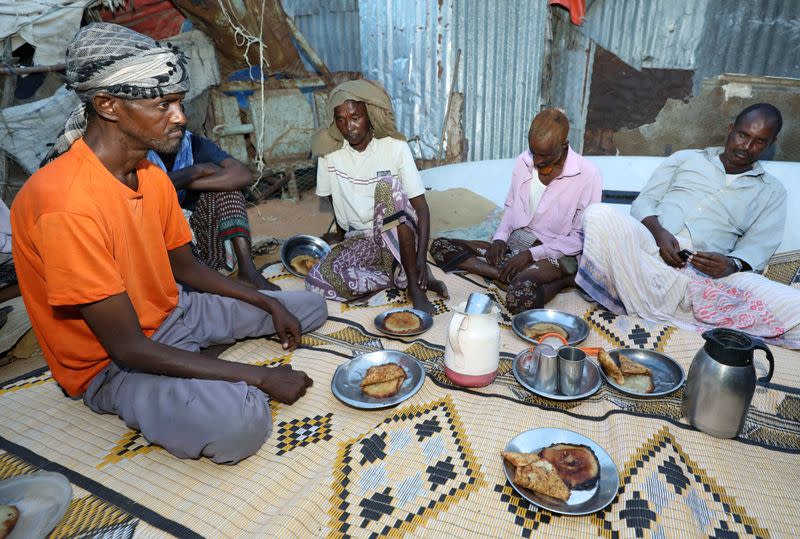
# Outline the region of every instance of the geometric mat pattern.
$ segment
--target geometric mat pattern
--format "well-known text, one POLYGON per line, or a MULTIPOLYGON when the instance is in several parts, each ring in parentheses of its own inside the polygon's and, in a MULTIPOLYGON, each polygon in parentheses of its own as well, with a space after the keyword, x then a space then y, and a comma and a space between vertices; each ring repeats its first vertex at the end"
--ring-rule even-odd
MULTIPOLYGON (((528 346, 504 324, 500 337, 501 355, 497 379, 486 388, 466 389, 452 385, 441 365, 451 307, 481 289, 502 298, 502 290, 434 269, 435 276, 446 280, 450 293, 429 331, 412 337, 388 337, 374 329, 374 316, 407 300, 401 292, 387 291, 358 306, 329 303, 329 319, 319 330, 303 335, 300 348, 287 354, 272 337, 241 341, 223 353, 227 360, 267 366, 290 364, 315 380, 305 396, 292 405, 270 403, 274 431, 257 453, 234 466, 217 466, 206 459, 180 460, 154 445, 115 416, 94 414, 81 402, 65 398, 45 368, 0 386, 0 477, 43 469, 63 473, 73 485, 74 501, 53 536, 62 537, 506 537, 793 537, 800 528, 800 508, 796 491, 800 439, 800 353, 772 346, 776 367, 771 386, 758 385, 742 434, 736 440, 720 440, 696 431, 680 417, 681 391, 656 399, 638 399, 620 393, 603 382, 597 394, 579 401, 563 402, 541 398, 523 389, 510 373, 513 357, 528 346), (604 448, 618 467, 621 485, 616 497, 604 511, 581 517, 561 516, 539 509, 519 497, 505 478, 499 453, 515 435, 538 427, 557 427, 584 434, 604 448), (330 386, 336 368, 356 355, 378 350, 400 350, 418 358, 427 375, 418 394, 393 408, 365 411, 348 407, 333 397, 330 386)), ((654 348, 672 357, 686 370, 703 341, 699 334, 608 313, 568 290, 547 305, 586 319, 591 331, 583 346, 654 348)), ((278 270, 274 280, 285 290, 302 289, 301 281, 278 270)))
POLYGON ((449 507, 468 497, 485 483, 452 401, 446 397, 442 401, 402 408, 386 419, 368 435, 361 435, 343 444, 334 465, 334 480, 330 512, 330 537, 349 536, 355 531, 373 537, 390 537, 402 532, 412 532, 449 507))

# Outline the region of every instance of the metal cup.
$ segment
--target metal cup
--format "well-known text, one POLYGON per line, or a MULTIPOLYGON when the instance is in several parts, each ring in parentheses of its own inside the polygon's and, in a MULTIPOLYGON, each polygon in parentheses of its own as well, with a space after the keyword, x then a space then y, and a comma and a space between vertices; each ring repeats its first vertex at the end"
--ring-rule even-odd
POLYGON ((533 385, 537 390, 545 393, 554 394, 557 388, 558 374, 558 360, 556 350, 548 344, 540 344, 533 348, 531 365, 535 364, 537 366, 535 375, 533 385))
POLYGON ((558 349, 558 369, 559 389, 562 394, 566 396, 571 396, 578 395, 581 391, 581 385, 586 353, 578 348, 566 346, 558 349))

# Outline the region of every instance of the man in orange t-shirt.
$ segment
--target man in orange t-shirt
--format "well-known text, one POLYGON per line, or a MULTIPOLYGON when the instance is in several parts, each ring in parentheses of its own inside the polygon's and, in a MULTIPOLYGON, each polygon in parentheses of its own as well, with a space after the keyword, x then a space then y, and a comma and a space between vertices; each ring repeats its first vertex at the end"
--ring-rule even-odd
POLYGON ((126 28, 98 22, 81 29, 67 50, 67 81, 84 103, 73 113, 44 166, 27 181, 12 205, 12 240, 22 294, 35 331, 56 382, 69 394, 99 413, 114 413, 152 442, 183 458, 207 457, 218 463, 235 463, 258 450, 272 429, 267 396, 289 404, 300 398, 313 381, 289 365, 273 368, 224 361, 198 353, 201 348, 242 338, 276 333, 287 351, 298 347, 301 332, 320 326, 328 316, 323 298, 307 292, 266 292, 247 287, 200 264, 191 254, 191 234, 168 176, 144 157, 149 149, 172 152, 180 143, 186 121, 181 104, 188 86, 183 54, 126 28), (176 280, 194 289, 190 292, 176 284, 176 280))

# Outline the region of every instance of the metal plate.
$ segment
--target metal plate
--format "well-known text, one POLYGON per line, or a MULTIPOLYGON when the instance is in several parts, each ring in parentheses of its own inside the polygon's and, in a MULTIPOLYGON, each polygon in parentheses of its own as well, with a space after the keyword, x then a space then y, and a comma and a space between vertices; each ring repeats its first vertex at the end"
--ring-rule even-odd
POLYGON ((628 348, 621 348, 609 351, 609 355, 618 363, 618 353, 623 353, 629 358, 651 369, 653 379, 654 391, 650 393, 644 393, 636 392, 618 384, 603 372, 603 376, 611 386, 624 393, 634 396, 648 398, 664 396, 680 388, 685 383, 685 373, 682 367, 670 356, 651 350, 628 348))
POLYGON ((16 506, 20 513, 19 518, 8 539, 22 539, 47 536, 59 522, 66 512, 73 495, 71 484, 67 478, 61 474, 52 472, 35 472, 0 481, 0 504, 16 506))
POLYGON ((550 309, 533 309, 518 313, 512 320, 512 327, 515 333, 526 341, 538 344, 538 341, 525 336, 524 329, 538 323, 551 323, 559 325, 566 331, 568 336, 567 340, 569 346, 574 346, 586 339, 589 334, 589 326, 584 320, 572 314, 566 312, 550 309))
POLYGON ((537 362, 532 355, 532 351, 529 349, 518 353, 513 362, 512 371, 514 376, 520 384, 528 390, 540 396, 553 400, 564 401, 579 400, 590 396, 597 392, 601 384, 600 369, 592 360, 587 357, 584 363, 584 367, 581 382, 581 391, 578 395, 570 396, 565 396, 559 392, 553 393, 547 393, 536 389, 533 385, 538 366, 537 362))
POLYGON ((411 308, 398 308, 387 311, 376 316, 374 320, 375 327, 380 331, 387 334, 400 337, 418 335, 427 331, 433 326, 433 318, 429 313, 411 308), (397 312, 411 312, 420 318, 421 322, 421 327, 417 330, 409 332, 403 332, 401 333, 393 332, 386 328, 384 322, 387 316, 397 312))
POLYGON ((331 383, 332 392, 340 400, 347 405, 362 409, 374 409, 391 407, 413 396, 422 386, 425 380, 425 371, 420 362, 410 355, 395 350, 382 350, 361 355, 337 367, 331 383), (369 368, 390 362, 398 363, 405 371, 407 375, 397 395, 384 399, 378 399, 365 395, 362 391, 360 385, 363 378, 369 368))
POLYGON ((526 453, 537 452, 544 448, 560 443, 585 445, 592 449, 600 464, 600 477, 594 488, 586 490, 572 490, 569 500, 564 501, 545 496, 514 484, 513 479, 515 467, 503 459, 504 471, 509 483, 524 498, 535 505, 553 512, 565 515, 586 515, 599 511, 611 503, 616 496, 619 485, 619 475, 616 465, 606 451, 593 440, 574 432, 557 428, 540 428, 523 432, 511 440, 504 451, 526 453))
POLYGON ((302 255, 308 255, 321 259, 331 251, 331 247, 323 240, 317 237, 308 235, 298 235, 290 238, 285 241, 281 248, 281 261, 288 272, 301 279, 305 279, 305 275, 298 272, 291 266, 290 262, 294 257, 302 255))

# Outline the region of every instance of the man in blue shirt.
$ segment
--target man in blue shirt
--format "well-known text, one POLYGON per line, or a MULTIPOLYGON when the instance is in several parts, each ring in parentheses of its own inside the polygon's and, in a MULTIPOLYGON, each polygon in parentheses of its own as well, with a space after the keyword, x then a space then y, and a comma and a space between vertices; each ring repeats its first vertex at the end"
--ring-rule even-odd
POLYGON ((169 155, 152 151, 148 152, 148 158, 167 172, 177 191, 180 204, 188 218, 193 234, 192 250, 197 259, 213 269, 231 271, 237 267, 239 279, 261 290, 279 290, 277 286, 267 281, 256 268, 251 253, 251 236, 245 201, 242 190, 252 184, 253 177, 251 171, 242 163, 225 152, 211 141, 186 130, 181 145, 177 153, 169 155))

